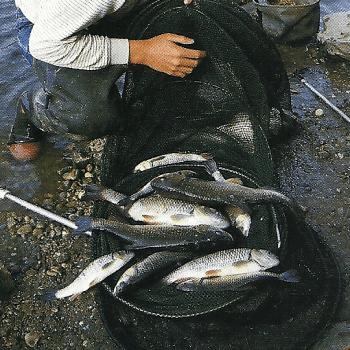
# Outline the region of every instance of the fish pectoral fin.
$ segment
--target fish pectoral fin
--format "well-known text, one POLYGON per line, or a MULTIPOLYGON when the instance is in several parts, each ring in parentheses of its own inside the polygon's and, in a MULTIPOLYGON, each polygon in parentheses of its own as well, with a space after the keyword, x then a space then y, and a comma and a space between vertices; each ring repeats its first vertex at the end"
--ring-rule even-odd
POLYGON ((297 271, 295 270, 289 270, 279 275, 279 279, 282 281, 293 283, 295 283, 299 282, 300 278, 300 277, 297 271))
POLYGON ((238 270, 235 274, 244 274, 246 271, 248 262, 246 261, 239 261, 234 264, 235 271, 236 270, 238 270), (241 268, 241 271, 238 271, 240 270, 241 268))
POLYGON ((208 277, 214 277, 218 276, 221 270, 215 269, 217 270, 208 270, 205 272, 205 276, 208 277))
POLYGON ((70 301, 73 301, 81 294, 79 293, 75 294, 74 294, 68 298, 70 301))
POLYGON ((180 221, 189 217, 191 217, 191 213, 187 214, 181 213, 183 214, 175 214, 170 216, 171 219, 176 222, 176 221, 180 221))
POLYGON ((153 220, 154 220, 155 216, 154 215, 144 214, 142 216, 144 220, 148 221, 153 220))
POLYGON ((131 250, 136 250, 148 248, 152 248, 155 246, 149 245, 145 245, 134 243, 130 243, 132 244, 129 244, 124 247, 126 251, 131 250))
POLYGON ((191 277, 183 277, 181 278, 176 280, 171 283, 172 284, 173 284, 177 285, 182 283, 185 282, 193 280, 193 278, 191 277))
POLYGON ((94 286, 99 282, 97 281, 99 280, 95 279, 89 283, 89 286, 90 288, 94 286))

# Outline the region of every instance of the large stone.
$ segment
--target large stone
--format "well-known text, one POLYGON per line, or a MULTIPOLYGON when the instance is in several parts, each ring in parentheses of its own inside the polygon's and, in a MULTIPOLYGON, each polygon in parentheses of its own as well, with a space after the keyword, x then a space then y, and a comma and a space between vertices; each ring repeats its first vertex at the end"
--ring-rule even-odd
POLYGON ((321 44, 323 44, 329 54, 339 56, 345 59, 350 60, 350 11, 348 12, 343 12, 335 13, 324 16, 323 20, 324 24, 324 29, 322 32, 318 33, 317 37, 321 44))

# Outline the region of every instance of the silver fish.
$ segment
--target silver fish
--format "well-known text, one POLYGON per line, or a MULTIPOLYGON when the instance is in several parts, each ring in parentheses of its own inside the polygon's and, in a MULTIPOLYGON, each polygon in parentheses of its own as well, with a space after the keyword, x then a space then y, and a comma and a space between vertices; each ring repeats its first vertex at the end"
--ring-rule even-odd
POLYGON ((246 273, 250 273, 265 270, 278 265, 280 260, 273 254, 265 250, 261 250, 242 248, 233 249, 223 250, 197 258, 185 264, 171 273, 167 276, 163 278, 162 283, 167 285, 194 278, 204 278, 216 276, 221 276, 246 273))
POLYGON ((46 293, 40 297, 44 300, 50 300, 61 299, 67 297, 71 300, 73 300, 79 295, 93 286, 97 284, 118 270, 133 258, 135 254, 133 252, 119 251, 102 256, 89 264, 71 284, 59 290, 46 293))
POLYGON ((207 154, 197 154, 189 153, 175 152, 154 157, 141 162, 134 169, 133 173, 141 172, 152 168, 169 165, 174 164, 178 164, 188 162, 205 162, 209 159, 213 158, 207 154))
MULTIPOLYGON (((251 218, 248 212, 242 208, 234 205, 226 205, 225 210, 225 211, 229 218, 232 226, 234 226, 246 237, 248 237, 250 229, 251 223, 251 218)), ((219 181, 225 181, 229 183, 240 185, 244 185, 241 179, 237 178, 228 178, 230 179, 216 180, 219 181)))
POLYGON ((85 193, 83 197, 81 198, 84 200, 104 200, 116 205, 118 205, 127 198, 127 196, 121 193, 111 190, 113 189, 108 189, 96 184, 87 184, 85 188, 85 193))
POLYGON ((282 281, 291 283, 295 283, 299 281, 299 277, 295 270, 289 270, 281 274, 264 271, 261 271, 250 273, 239 274, 224 276, 208 278, 193 278, 180 282, 176 285, 176 289, 189 292, 209 291, 213 292, 217 291, 236 290, 242 290, 242 288, 253 282, 271 278, 276 278, 282 281))
POLYGON ((144 161, 140 163, 135 167, 133 172, 135 173, 147 170, 152 168, 164 166, 173 164, 192 163, 203 163, 207 172, 213 177, 217 180, 221 180, 224 178, 221 174, 213 157, 208 154, 204 153, 199 154, 189 153, 176 152, 158 156, 144 161))
POLYGON ((292 199, 275 190, 260 188, 252 188, 224 181, 208 181, 190 177, 183 171, 162 175, 152 180, 151 185, 156 192, 169 197, 199 202, 203 204, 215 204, 217 203, 237 205, 239 203, 279 203, 286 206, 299 215, 305 215, 305 210, 292 199))
POLYGON ((232 205, 228 205, 224 208, 229 218, 232 225, 239 229, 242 234, 246 237, 248 237, 250 229, 251 223, 251 218, 249 214, 246 211, 241 208, 237 206, 232 205))
POLYGON ((74 233, 76 235, 83 234, 84 232, 96 229, 105 230, 114 234, 132 243, 126 249, 131 249, 154 248, 163 247, 182 246, 190 244, 211 244, 218 241, 225 242, 232 242, 233 238, 229 233, 219 228, 207 225, 189 226, 150 225, 133 225, 127 224, 117 221, 108 220, 99 218, 79 217, 76 222, 77 228, 74 233))
POLYGON ((130 286, 135 284, 156 273, 170 265, 184 260, 190 258, 193 254, 186 252, 181 252, 162 251, 151 254, 147 257, 129 268, 122 274, 117 283, 112 294, 116 295, 120 293, 130 286))
POLYGON ((176 164, 188 162, 205 162, 209 159, 211 159, 210 155, 204 154, 183 153, 179 152, 180 153, 171 153, 158 156, 141 162, 135 167, 133 172, 135 173, 147 170, 153 168, 172 164, 176 164))
POLYGON ((224 215, 213 208, 187 202, 177 199, 168 198, 156 195, 141 198, 131 205, 126 211, 127 215, 137 221, 141 221, 150 224, 159 224, 183 226, 202 225, 209 225, 221 228, 227 228, 230 224, 224 215))
MULTIPOLYGON (((126 202, 126 206, 130 206, 133 203, 140 198, 144 197, 153 193, 154 193, 154 190, 152 186, 152 181, 153 181, 164 176, 167 176, 173 174, 171 173, 165 173, 156 177, 143 186, 143 187, 133 194, 129 196, 125 202, 126 202)), ((195 176, 196 174, 195 172, 189 170, 185 170, 180 172, 185 176, 195 176)))

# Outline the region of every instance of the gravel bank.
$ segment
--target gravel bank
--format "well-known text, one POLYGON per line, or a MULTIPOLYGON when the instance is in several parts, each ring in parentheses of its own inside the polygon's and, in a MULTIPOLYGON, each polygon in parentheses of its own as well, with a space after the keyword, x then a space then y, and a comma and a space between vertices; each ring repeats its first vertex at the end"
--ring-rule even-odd
MULTIPOLYGON (((63 300, 47 302, 38 300, 37 296, 44 290, 60 288, 70 283, 90 261, 88 237, 71 238, 64 235, 73 231, 54 222, 22 210, 6 212, 6 223, 1 228, 1 237, 2 255, 0 259, 0 330, 2 349, 27 349, 31 348, 44 349, 112 349, 113 345, 105 332, 95 303, 93 290, 82 295, 73 301, 63 300)), ((76 150, 73 146, 70 152, 70 158, 65 160, 66 166, 58 170, 59 180, 57 193, 44 193, 42 199, 32 198, 31 202, 74 221, 77 215, 89 215, 92 210, 92 203, 81 200, 85 184, 99 182, 99 162, 104 141, 100 139, 90 143, 84 150, 76 150)))

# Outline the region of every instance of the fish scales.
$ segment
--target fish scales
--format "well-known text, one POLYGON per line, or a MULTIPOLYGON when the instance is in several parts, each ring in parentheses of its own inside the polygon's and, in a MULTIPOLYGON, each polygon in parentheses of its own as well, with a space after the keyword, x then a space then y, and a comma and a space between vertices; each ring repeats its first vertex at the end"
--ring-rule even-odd
POLYGON ((205 162, 209 159, 211 159, 210 155, 204 154, 199 154, 175 152, 176 153, 171 153, 158 156, 144 161, 140 163, 135 167, 133 172, 135 173, 147 170, 152 168, 169 165, 174 164, 178 164, 188 162, 205 162))
POLYGON ((75 297, 103 280, 118 270, 134 257, 135 254, 132 252, 120 251, 104 255, 90 263, 79 275, 72 283, 65 287, 61 289, 51 293, 50 293, 42 298, 46 299, 61 299, 67 297, 75 297))
POLYGON ((230 220, 231 224, 238 228, 242 234, 246 237, 249 235, 249 232, 251 224, 251 218, 249 214, 247 212, 240 208, 236 206, 232 205, 228 205, 224 208, 230 220))
POLYGON ((130 225, 115 221, 98 218, 90 219, 90 223, 89 228, 106 230, 128 241, 133 242, 128 249, 136 249, 150 247, 166 247, 183 245, 192 243, 211 242, 220 240, 228 242, 232 242, 233 240, 232 236, 227 232, 219 228, 207 225, 189 226, 150 225, 130 225))
POLYGON ((279 203, 285 205, 298 214, 304 214, 304 209, 300 206, 292 199, 275 190, 260 188, 252 188, 224 181, 208 181, 186 176, 180 171, 157 177, 151 183, 152 188, 157 192, 171 197, 184 199, 193 201, 197 201, 206 204, 218 203, 227 204, 235 204, 243 202, 250 203, 279 203))
POLYGON ((177 281, 185 280, 191 278, 205 278, 211 276, 222 276, 232 274, 236 274, 260 271, 273 267, 279 264, 279 259, 273 254, 265 250, 260 250, 244 248, 237 248, 218 251, 195 259, 185 264, 171 273, 163 279, 163 283, 167 284, 171 284, 177 281))
MULTIPOLYGON (((168 176, 174 173, 165 173, 163 174, 157 176, 146 184, 140 189, 136 192, 128 197, 126 203, 127 201, 127 205, 131 205, 133 203, 138 199, 155 192, 152 186, 152 181, 153 181, 164 176, 168 176)), ((182 170, 181 173, 184 176, 194 176, 197 174, 193 171, 187 170, 182 170)))
POLYGON ((116 205, 118 205, 127 198, 127 196, 121 193, 114 191, 115 190, 105 188, 99 185, 93 184, 87 184, 85 189, 85 193, 83 197, 83 200, 104 200, 116 205))
POLYGON ((146 222, 150 224, 156 224, 179 225, 183 226, 192 225, 210 225, 221 228, 227 228, 230 224, 226 217, 216 210, 210 207, 202 206, 197 204, 184 201, 178 199, 168 198, 160 196, 148 196, 150 197, 141 198, 131 205, 127 210, 127 215, 137 221, 146 222))
POLYGON ((162 251, 151 254, 147 257, 129 268, 122 274, 117 283, 113 291, 115 295, 120 293, 130 286, 135 284, 158 272, 171 264, 190 258, 192 255, 191 253, 181 252, 162 251))
POLYGON ((214 292, 216 291, 237 290, 241 290, 241 287, 246 285, 252 282, 263 280, 271 278, 275 278, 287 282, 298 282, 299 278, 295 271, 291 270, 281 274, 265 271, 260 271, 252 273, 240 274, 224 276, 209 278, 197 278, 189 279, 180 283, 176 285, 176 289, 184 291, 198 291, 196 292, 210 291, 214 292))

